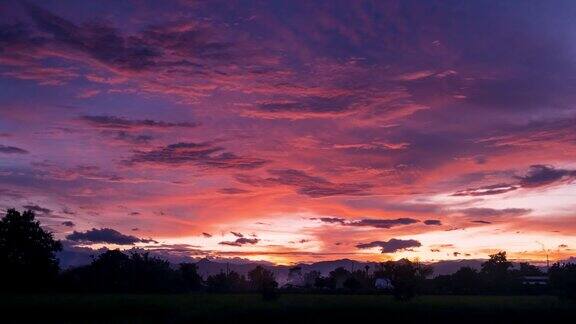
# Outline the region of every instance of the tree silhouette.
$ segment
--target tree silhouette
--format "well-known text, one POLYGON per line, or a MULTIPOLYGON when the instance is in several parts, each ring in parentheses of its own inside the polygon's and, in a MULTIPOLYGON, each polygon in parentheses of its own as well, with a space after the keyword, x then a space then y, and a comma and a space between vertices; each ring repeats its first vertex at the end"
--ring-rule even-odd
POLYGON ((303 279, 303 283, 306 288, 313 288, 315 284, 317 278, 321 276, 321 273, 318 271, 313 270, 304 274, 303 279))
POLYGON ((544 274, 542 270, 537 267, 526 262, 522 262, 520 263, 519 264, 519 269, 514 271, 520 276, 541 276, 544 274))
MULTIPOLYGON (((343 267, 338 267, 329 273, 330 288, 334 288, 339 289, 344 288, 344 283, 349 279, 351 275, 350 272, 343 267)), ((352 282, 351 285, 355 285, 352 282)))
POLYGON ((354 290, 357 289, 370 289, 374 288, 374 281, 372 277, 369 273, 369 266, 366 266, 364 270, 357 270, 352 272, 350 279, 345 282, 344 285, 346 288, 354 290))
POLYGON ((362 288, 362 282, 356 277, 351 275, 351 276, 346 279, 343 284, 343 287, 349 290, 357 290, 361 288, 362 288))
POLYGON ((198 268, 196 264, 190 263, 181 263, 179 266, 179 270, 183 283, 187 290, 193 291, 198 290, 202 287, 202 277, 198 273, 198 268))
POLYGON ((271 271, 266 269, 261 266, 258 266, 252 270, 248 274, 248 276, 251 288, 262 293, 264 299, 273 299, 276 297, 275 290, 278 286, 278 284, 275 279, 274 275, 271 271))
POLYGON ((181 290, 182 285, 179 281, 178 273, 171 268, 169 262, 158 258, 150 257, 148 253, 133 253, 130 255, 124 253, 119 250, 110 250, 103 253, 93 260, 91 264, 66 271, 63 275, 63 280, 66 287, 71 290, 76 291, 81 291, 115 293, 151 293, 170 292, 181 290))
POLYGON ((240 275, 234 271, 230 271, 225 273, 221 272, 217 274, 208 276, 206 282, 209 292, 216 292, 220 293, 229 292, 235 292, 244 290, 247 286, 247 283, 245 277, 240 275))
POLYGON ((463 267, 451 275, 451 292, 455 294, 467 295, 472 294, 477 294, 480 288, 479 274, 478 271, 469 267, 463 267))
POLYGON ((6 214, 0 221, 0 289, 11 291, 27 291, 42 290, 53 284, 60 269, 55 254, 63 248, 59 241, 54 240, 53 235, 40 227, 40 223, 36 221, 34 212, 30 210, 20 213, 14 209, 9 209, 6 214))
POLYGON ((490 255, 490 259, 482 264, 480 274, 482 275, 484 283, 489 290, 498 293, 504 293, 509 291, 512 285, 511 278, 511 274, 509 270, 513 267, 513 264, 507 260, 506 251, 502 251, 495 254, 490 255))
POLYGON ((563 297, 569 298, 576 299, 576 264, 572 263, 566 263, 564 264, 556 263, 549 269, 550 280, 550 284, 555 293, 563 297))
MULTIPOLYGON (((319 275, 315 278, 314 283, 314 287, 320 289, 330 288, 330 289, 334 288, 333 281, 328 277, 326 277, 319 275)), ((311 271, 314 272, 316 271, 311 271)))
POLYGON ((393 295, 399 300, 408 300, 416 296, 423 284, 425 278, 432 274, 432 268, 417 262, 412 262, 407 259, 402 259, 396 262, 388 261, 382 265, 382 275, 390 280, 393 286, 393 295))
POLYGON ((302 278, 302 269, 300 266, 290 267, 288 274, 288 281, 293 284, 301 284, 302 278))

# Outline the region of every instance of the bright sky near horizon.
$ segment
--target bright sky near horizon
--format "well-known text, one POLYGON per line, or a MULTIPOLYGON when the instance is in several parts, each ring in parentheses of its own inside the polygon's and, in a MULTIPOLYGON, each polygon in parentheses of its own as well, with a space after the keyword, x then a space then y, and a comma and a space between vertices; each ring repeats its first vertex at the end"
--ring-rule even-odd
POLYGON ((251 259, 284 263, 338 259, 385 260, 404 257, 434 260, 481 258, 503 249, 514 259, 537 260, 576 257, 576 1, 185 1, 6 1, 0 2, 0 208, 35 209, 41 222, 71 249, 110 247, 140 247, 167 254, 251 259))

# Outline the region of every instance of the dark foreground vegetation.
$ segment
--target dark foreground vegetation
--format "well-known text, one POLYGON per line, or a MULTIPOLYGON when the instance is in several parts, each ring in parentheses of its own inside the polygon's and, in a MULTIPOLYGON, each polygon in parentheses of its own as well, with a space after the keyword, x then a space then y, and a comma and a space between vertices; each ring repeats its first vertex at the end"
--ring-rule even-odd
POLYGON ((354 271, 338 268, 324 276, 315 271, 304 273, 296 266, 289 273, 290 284, 279 287, 273 272, 261 266, 256 267, 245 276, 233 271, 220 272, 204 278, 200 276, 194 263, 183 263, 175 266, 164 260, 140 253, 127 254, 117 250, 110 250, 94 258, 91 264, 61 271, 55 253, 63 247, 49 233, 43 230, 31 211, 21 213, 10 209, 0 221, 0 310, 3 322, 141 322, 152 321, 173 322, 200 321, 253 322, 264 321, 281 322, 334 321, 376 318, 402 318, 404 322, 433 321, 449 322, 466 320, 474 322, 489 318, 516 322, 563 316, 576 308, 576 264, 554 264, 546 274, 536 267, 524 263, 515 268, 506 258, 505 251, 495 254, 483 264, 480 271, 465 267, 453 274, 431 278, 434 269, 426 265, 404 259, 394 262, 384 262, 374 269, 367 268, 354 271), (539 285, 526 284, 526 278, 549 278, 549 284, 539 285))
POLYGON ((553 322, 559 319, 572 317, 576 302, 549 296, 421 296, 409 301, 400 302, 390 296, 376 295, 334 295, 284 294, 278 300, 264 301, 256 294, 183 294, 171 295, 73 294, 45 295, 13 295, 0 297, 0 311, 3 323, 16 322, 61 323, 273 323, 360 323, 356 321, 378 322, 425 323, 513 323, 553 322))

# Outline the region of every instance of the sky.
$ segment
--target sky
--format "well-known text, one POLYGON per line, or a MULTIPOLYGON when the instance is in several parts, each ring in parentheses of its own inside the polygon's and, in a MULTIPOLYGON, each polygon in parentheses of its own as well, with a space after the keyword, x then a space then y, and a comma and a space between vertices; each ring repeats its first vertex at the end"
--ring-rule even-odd
POLYGON ((576 3, 572 1, 135 1, 0 1, 0 208, 30 209, 67 249, 136 248, 182 256, 261 260, 282 264, 345 258, 378 261, 406 258, 428 261, 483 258, 504 249, 512 259, 536 261, 564 259, 576 255, 576 24, 576 3))

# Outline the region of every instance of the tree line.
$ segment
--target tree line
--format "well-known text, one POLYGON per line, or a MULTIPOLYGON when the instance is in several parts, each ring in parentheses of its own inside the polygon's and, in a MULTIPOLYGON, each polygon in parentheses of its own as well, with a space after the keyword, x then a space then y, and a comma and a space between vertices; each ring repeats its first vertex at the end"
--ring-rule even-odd
POLYGON ((336 268, 326 276, 317 271, 303 273, 300 267, 290 268, 288 275, 288 283, 280 288, 273 272, 259 265, 245 275, 233 271, 222 271, 204 278, 199 274, 197 265, 193 263, 184 263, 174 266, 167 261, 144 253, 126 253, 119 250, 109 250, 95 257, 90 264, 64 270, 59 269, 56 253, 62 249, 61 243, 53 238, 52 234, 42 229, 33 211, 28 210, 21 213, 11 208, 0 221, 0 292, 64 292, 87 293, 170 293, 203 292, 211 293, 260 292, 265 299, 275 299, 281 291, 303 293, 377 293, 388 292, 401 300, 408 300, 419 294, 452 294, 463 295, 486 294, 519 294, 550 293, 572 298, 576 298, 576 264, 555 264, 545 273, 537 267, 521 262, 517 268, 507 259, 505 252, 496 253, 483 263, 479 271, 469 267, 463 267, 453 274, 432 277, 433 269, 427 265, 406 259, 381 263, 374 269, 367 268, 350 271, 342 267, 336 268), (524 281, 526 277, 548 275, 549 285, 526 285, 524 281))

